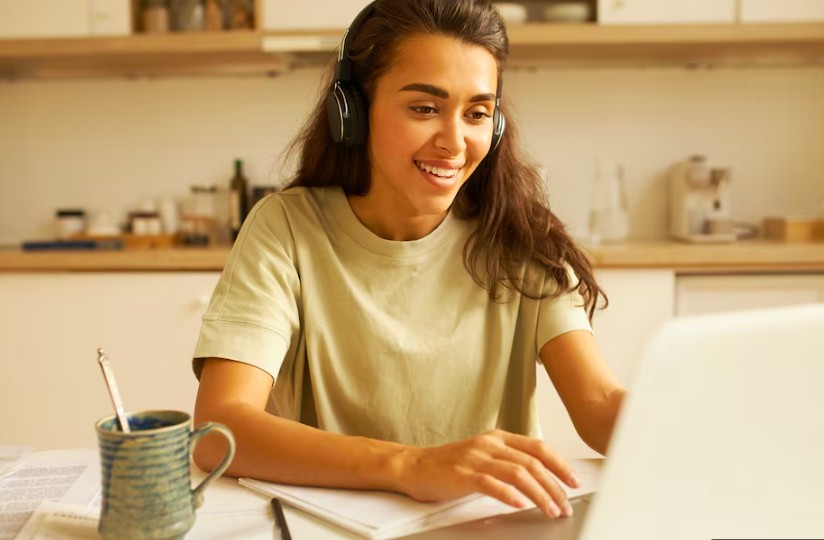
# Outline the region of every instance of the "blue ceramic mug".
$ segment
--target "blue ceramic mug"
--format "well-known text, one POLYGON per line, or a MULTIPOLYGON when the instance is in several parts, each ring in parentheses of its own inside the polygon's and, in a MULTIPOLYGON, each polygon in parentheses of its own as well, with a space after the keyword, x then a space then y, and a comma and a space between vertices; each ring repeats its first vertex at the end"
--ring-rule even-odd
POLYGON ((195 510, 203 503, 203 492, 210 483, 224 472, 231 462, 235 451, 235 442, 231 431, 221 424, 208 422, 192 430, 192 416, 182 411, 154 410, 126 414, 131 433, 123 433, 115 415, 101 419, 96 423, 101 459, 102 497, 100 518, 98 530, 104 539, 142 540, 183 538, 195 522, 195 510), (193 490, 190 479, 190 460, 197 441, 208 432, 218 432, 228 441, 228 448, 222 462, 193 490))

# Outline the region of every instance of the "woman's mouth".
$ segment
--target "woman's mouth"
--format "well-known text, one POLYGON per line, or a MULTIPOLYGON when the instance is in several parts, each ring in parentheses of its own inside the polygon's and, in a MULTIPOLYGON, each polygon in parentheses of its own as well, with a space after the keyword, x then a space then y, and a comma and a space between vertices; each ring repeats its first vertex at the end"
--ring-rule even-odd
POLYGON ((420 169, 430 174, 438 177, 444 179, 448 179, 456 176, 460 169, 451 169, 436 167, 429 166, 423 163, 418 161, 414 161, 415 165, 420 169))

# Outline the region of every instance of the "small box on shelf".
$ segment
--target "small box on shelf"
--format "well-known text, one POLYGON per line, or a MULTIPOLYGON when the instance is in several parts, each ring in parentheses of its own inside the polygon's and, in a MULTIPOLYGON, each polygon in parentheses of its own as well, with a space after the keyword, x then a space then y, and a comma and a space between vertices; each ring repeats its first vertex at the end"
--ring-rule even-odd
POLYGON ((789 242, 819 242, 824 241, 824 217, 820 218, 798 217, 769 217, 764 219, 763 227, 764 237, 769 240, 789 242))

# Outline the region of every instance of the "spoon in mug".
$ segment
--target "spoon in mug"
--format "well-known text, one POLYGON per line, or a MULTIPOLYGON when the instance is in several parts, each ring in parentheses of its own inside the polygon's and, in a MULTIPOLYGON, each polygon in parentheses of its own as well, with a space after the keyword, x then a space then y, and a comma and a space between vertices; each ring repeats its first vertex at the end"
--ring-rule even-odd
POLYGON ((116 412, 117 418, 121 428, 122 432, 126 433, 130 432, 129 424, 124 411, 122 402, 108 358, 102 348, 98 348, 98 361, 101 367, 106 385, 116 412))

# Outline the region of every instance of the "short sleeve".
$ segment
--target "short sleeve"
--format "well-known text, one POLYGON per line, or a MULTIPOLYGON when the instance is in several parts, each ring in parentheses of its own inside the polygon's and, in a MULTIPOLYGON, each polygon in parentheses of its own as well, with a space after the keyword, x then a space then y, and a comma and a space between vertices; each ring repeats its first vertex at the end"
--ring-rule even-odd
MULTIPOLYGON (((556 337, 568 332, 578 330, 593 331, 585 309, 582 296, 576 289, 571 292, 564 292, 559 295, 554 295, 559 285, 552 277, 547 276, 543 293, 549 295, 539 301, 536 335, 536 347, 539 352, 544 345, 556 337)), ((568 268, 571 283, 577 286, 578 280, 571 268, 568 268)))
POLYGON ((300 286, 296 265, 293 235, 286 210, 277 196, 271 196, 259 203, 249 214, 236 241, 204 315, 200 334, 193 356, 193 370, 199 379, 204 358, 215 357, 243 362, 260 368, 276 379, 293 338, 300 330, 298 309, 300 286))

